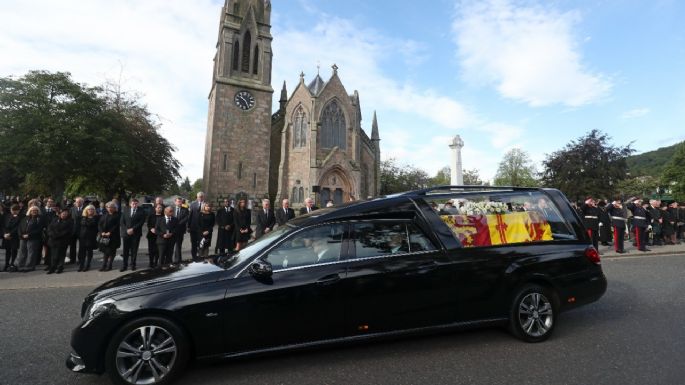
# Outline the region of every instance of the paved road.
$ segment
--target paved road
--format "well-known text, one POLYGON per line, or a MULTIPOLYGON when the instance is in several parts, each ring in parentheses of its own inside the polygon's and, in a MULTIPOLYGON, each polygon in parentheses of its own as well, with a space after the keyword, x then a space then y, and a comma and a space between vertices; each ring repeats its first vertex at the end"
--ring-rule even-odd
MULTIPOLYGON (((178 384, 394 384, 636 384, 682 384, 685 377, 685 300, 684 291, 685 254, 676 256, 640 256, 604 259, 603 265, 609 281, 608 292, 599 302, 564 314, 553 338, 542 344, 521 343, 499 329, 489 329, 286 354, 268 357, 243 359, 214 365, 196 365, 189 369, 178 384)), ((64 366, 64 359, 69 350, 69 332, 78 323, 80 302, 92 287, 62 287, 64 288, 0 290, 0 356, 0 384, 93 384, 108 383, 105 377, 70 373, 64 366)))

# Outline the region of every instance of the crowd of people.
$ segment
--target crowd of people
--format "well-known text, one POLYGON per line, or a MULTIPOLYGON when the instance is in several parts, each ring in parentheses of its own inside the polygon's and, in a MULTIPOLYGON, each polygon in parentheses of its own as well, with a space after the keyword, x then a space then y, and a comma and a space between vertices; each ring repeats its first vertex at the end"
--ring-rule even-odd
MULTIPOLYGON (((189 205, 180 197, 176 198, 173 205, 166 206, 161 196, 155 199, 152 209, 146 213, 137 198, 131 198, 124 207, 116 198, 108 202, 88 201, 78 196, 72 202, 64 200, 59 205, 51 198, 29 198, 9 197, 0 203, 0 244, 6 253, 3 272, 23 272, 34 271, 38 265, 44 265, 47 274, 59 274, 63 272, 66 263, 77 264, 79 273, 90 270, 94 251, 99 250, 102 254, 103 260, 99 271, 109 271, 120 247, 123 263, 120 271, 134 270, 138 269, 138 252, 141 238, 145 235, 148 247, 148 268, 166 264, 180 264, 182 260, 182 248, 186 233, 190 235, 190 252, 193 261, 214 261, 210 256, 211 247, 214 242, 214 255, 221 255, 244 248, 249 241, 260 237, 295 217, 295 212, 289 205, 288 199, 282 200, 280 209, 272 210, 268 199, 262 200, 261 210, 257 209, 256 221, 253 232, 253 215, 246 199, 239 199, 237 203, 226 199, 215 209, 213 204, 205 200, 205 194, 200 192, 189 205), (215 229, 217 234, 213 241, 215 229)), ((307 213, 317 209, 312 199, 308 197, 299 213, 307 213)))
POLYGON ((626 253, 624 244, 626 236, 639 251, 649 251, 648 247, 680 244, 683 240, 685 229, 685 207, 674 200, 668 203, 655 199, 644 199, 637 197, 627 198, 625 204, 619 198, 611 202, 604 200, 597 200, 589 197, 586 201, 575 205, 596 248, 601 244, 607 246, 611 245, 617 253, 626 253))
MULTIPOLYGON (((120 246, 123 263, 120 271, 137 270, 140 241, 144 234, 148 247, 148 267, 182 263, 182 248, 186 233, 190 235, 191 260, 213 262, 209 251, 214 243, 213 256, 241 250, 250 241, 259 238, 297 216, 286 198, 282 200, 279 208, 272 209, 270 199, 262 199, 260 208, 241 198, 237 203, 225 198, 216 210, 201 191, 189 205, 180 197, 176 198, 173 205, 166 206, 161 196, 156 198, 150 211, 143 210, 138 199, 132 197, 124 207, 116 198, 108 202, 88 201, 78 196, 72 202, 64 200, 58 204, 51 198, 22 199, 10 196, 0 204, 0 244, 6 253, 3 271, 16 272, 34 271, 37 265, 43 264, 47 274, 62 274, 66 263, 77 264, 79 273, 90 270, 94 251, 99 250, 104 258, 99 271, 109 271, 120 246), (213 240, 215 228, 217 233, 213 240)), ((624 205, 619 199, 610 202, 589 198, 584 202, 574 204, 596 249, 600 244, 613 247, 617 253, 626 253, 624 243, 627 236, 638 250, 647 251, 647 247, 680 244, 685 236, 685 207, 677 202, 668 203, 653 199, 629 198, 624 205)), ((312 198, 307 198, 299 213, 306 214, 317 209, 312 198)))

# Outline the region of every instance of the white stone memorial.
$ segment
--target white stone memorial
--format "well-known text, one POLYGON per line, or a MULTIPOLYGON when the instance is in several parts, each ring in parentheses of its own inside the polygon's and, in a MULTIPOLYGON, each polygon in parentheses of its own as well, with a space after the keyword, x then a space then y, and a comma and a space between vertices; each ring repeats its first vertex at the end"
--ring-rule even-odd
POLYGON ((461 149, 463 148, 464 144, 463 140, 461 139, 459 135, 455 135, 448 147, 451 149, 452 161, 450 165, 451 170, 450 181, 450 185, 463 185, 463 174, 461 154, 461 149))

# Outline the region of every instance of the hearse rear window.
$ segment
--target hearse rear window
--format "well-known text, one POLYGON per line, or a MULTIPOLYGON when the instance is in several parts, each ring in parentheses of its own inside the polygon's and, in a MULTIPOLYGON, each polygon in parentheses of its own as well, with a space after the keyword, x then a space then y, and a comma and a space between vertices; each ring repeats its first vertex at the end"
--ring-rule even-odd
POLYGON ((559 210, 555 205, 544 193, 531 191, 509 193, 486 193, 479 195, 457 196, 438 199, 427 199, 428 203, 437 211, 440 218, 448 227, 464 247, 473 247, 534 242, 547 242, 559 239, 577 239, 571 227, 563 218, 559 210))

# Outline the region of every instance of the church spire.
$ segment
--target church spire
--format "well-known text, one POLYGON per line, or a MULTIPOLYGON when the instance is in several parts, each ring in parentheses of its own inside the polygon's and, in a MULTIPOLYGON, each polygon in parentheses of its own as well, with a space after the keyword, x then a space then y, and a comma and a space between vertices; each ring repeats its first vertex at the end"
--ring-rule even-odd
POLYGON ((287 93, 286 82, 284 81, 280 96, 279 102, 281 111, 282 110, 284 110, 285 106, 285 105, 287 102, 287 93))
POLYGON ((374 109, 374 113, 372 123, 372 129, 371 140, 376 141, 380 141, 377 119, 376 115, 376 111, 374 109))

